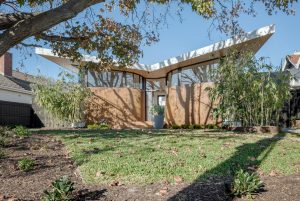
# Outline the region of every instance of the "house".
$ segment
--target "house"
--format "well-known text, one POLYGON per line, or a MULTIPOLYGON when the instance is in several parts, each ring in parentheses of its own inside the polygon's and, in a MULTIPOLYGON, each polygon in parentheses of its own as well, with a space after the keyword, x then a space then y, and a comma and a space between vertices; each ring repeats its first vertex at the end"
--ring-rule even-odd
MULTIPOLYGON (((234 48, 239 51, 244 50, 249 50, 256 53, 275 32, 275 25, 270 25, 248 33, 240 37, 234 37, 166 60, 155 64, 149 65, 137 64, 127 68, 114 68, 109 71, 104 71, 98 72, 86 70, 85 83, 95 94, 87 107, 87 119, 89 123, 106 122, 116 128, 126 128, 147 127, 153 118, 150 112, 150 107, 157 104, 165 106, 165 122, 170 125, 175 124, 179 125, 186 124, 216 124, 218 120, 214 119, 211 112, 213 105, 210 101, 206 88, 213 85, 209 72, 211 68, 216 68, 221 58, 225 56, 227 52, 234 48)), ((36 53, 49 60, 73 72, 78 73, 77 64, 72 62, 67 58, 58 57, 50 49, 37 48, 36 53)), ((83 62, 88 61, 98 62, 96 58, 91 56, 84 56, 83 62)))
POLYGON ((0 125, 7 125, 11 126, 16 125, 22 125, 28 127, 50 127, 65 126, 64 122, 58 122, 51 117, 50 115, 36 104, 34 100, 34 94, 31 89, 31 85, 36 79, 36 77, 19 71, 13 70, 13 54, 6 52, 0 59, 0 125))
POLYGON ((287 126, 293 126, 289 124, 291 123, 289 122, 294 121, 295 126, 299 128, 300 128, 300 52, 294 52, 293 54, 287 55, 284 59, 282 67, 283 70, 288 71, 291 75, 292 78, 290 82, 292 98, 288 104, 285 109, 286 116, 287 126))
POLYGON ((33 94, 30 89, 30 82, 26 78, 27 75, 23 73, 12 70, 12 54, 6 52, 0 59, 0 125, 21 125, 28 126, 32 125, 32 113, 33 113, 31 105, 32 105, 33 94))

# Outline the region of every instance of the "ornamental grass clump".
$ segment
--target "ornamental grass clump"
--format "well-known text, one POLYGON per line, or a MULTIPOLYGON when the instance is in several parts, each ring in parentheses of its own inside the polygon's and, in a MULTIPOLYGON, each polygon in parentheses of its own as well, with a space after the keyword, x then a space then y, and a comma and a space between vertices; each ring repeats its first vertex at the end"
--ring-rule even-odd
POLYGON ((237 54, 236 51, 230 51, 232 52, 221 60, 219 66, 216 68, 211 70, 211 78, 214 82, 214 87, 207 88, 211 100, 215 105, 213 112, 216 118, 221 117, 221 119, 231 122, 240 122, 244 127, 253 126, 279 125, 280 111, 284 105, 290 98, 290 75, 276 68, 270 64, 266 63, 264 59, 256 59, 251 52, 242 52, 237 54))

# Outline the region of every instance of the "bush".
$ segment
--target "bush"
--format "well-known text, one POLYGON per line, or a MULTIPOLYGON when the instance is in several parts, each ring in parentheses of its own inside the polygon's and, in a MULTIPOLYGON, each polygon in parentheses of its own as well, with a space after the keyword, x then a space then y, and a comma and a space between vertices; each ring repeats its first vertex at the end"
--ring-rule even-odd
POLYGON ((182 128, 178 125, 174 124, 170 127, 172 127, 172 129, 178 129, 182 128))
POLYGON ((8 141, 7 137, 0 136, 0 147, 3 147, 7 146, 8 142, 9 144, 9 139, 8 141))
POLYGON ((12 130, 8 127, 4 127, 6 126, 2 127, 4 126, 0 126, 0 137, 8 137, 10 135, 11 131, 12 130))
POLYGON ((240 169, 240 170, 236 172, 232 186, 232 191, 234 195, 239 196, 246 196, 251 199, 253 194, 258 192, 263 186, 263 182, 260 180, 259 176, 255 173, 250 173, 240 169))
POLYGON ((34 160, 27 158, 23 158, 25 159, 22 159, 18 161, 18 165, 19 169, 25 172, 27 172, 31 170, 33 170, 34 166, 35 165, 34 160))
POLYGON ((203 129, 204 127, 203 126, 199 124, 195 124, 194 127, 194 129, 203 129))
POLYGON ((5 154, 3 150, 1 148, 0 151, 0 159, 4 158, 5 156, 5 154))
POLYGON ((68 178, 64 176, 56 180, 52 183, 52 190, 50 191, 45 190, 44 192, 45 196, 43 199, 45 201, 67 201, 72 199, 72 193, 74 190, 74 183, 68 178))
POLYGON ((14 130, 14 132, 17 134, 15 135, 22 136, 29 136, 31 134, 29 130, 25 127, 20 125, 21 126, 16 126, 14 130))
POLYGON ((164 115, 164 106, 158 105, 153 105, 152 107, 151 105, 150 112, 153 116, 154 115, 164 115))
POLYGON ((189 129, 195 129, 195 125, 191 124, 190 126, 189 124, 189 129))
POLYGON ((184 124, 180 126, 182 127, 180 128, 185 129, 189 129, 189 125, 188 124, 184 124))
POLYGON ((87 126, 87 128, 92 130, 99 129, 108 129, 111 127, 109 125, 105 123, 100 123, 102 124, 92 124, 87 126))

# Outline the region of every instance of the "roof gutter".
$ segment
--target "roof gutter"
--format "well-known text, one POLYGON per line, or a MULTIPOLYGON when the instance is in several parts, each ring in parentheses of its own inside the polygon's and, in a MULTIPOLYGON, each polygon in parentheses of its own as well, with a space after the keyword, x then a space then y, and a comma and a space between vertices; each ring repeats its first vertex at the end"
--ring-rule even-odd
POLYGON ((0 89, 9 91, 16 92, 28 95, 33 95, 35 94, 31 91, 26 90, 22 90, 10 87, 5 86, 1 86, 0 84, 0 89))

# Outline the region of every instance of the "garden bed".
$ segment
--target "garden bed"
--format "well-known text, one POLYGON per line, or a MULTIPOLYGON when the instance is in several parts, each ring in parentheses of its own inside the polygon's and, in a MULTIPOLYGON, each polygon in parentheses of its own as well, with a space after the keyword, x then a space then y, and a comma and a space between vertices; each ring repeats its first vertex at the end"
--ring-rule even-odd
POLYGON ((276 126, 255 126, 251 127, 229 127, 228 130, 238 132, 244 132, 249 133, 250 131, 250 133, 254 132, 260 134, 270 133, 271 134, 276 134, 280 132, 280 128, 276 126))
MULTIPOLYGON (((241 135, 230 133, 207 133, 200 131, 182 133, 182 131, 166 131, 161 132, 147 131, 90 131, 86 130, 80 131, 36 131, 47 135, 35 134, 29 137, 15 138, 4 149, 6 157, 0 160, 0 200, 11 198, 11 200, 39 200, 43 195, 43 191, 50 188, 51 182, 63 175, 67 175, 75 184, 76 192, 74 193, 76 200, 189 200, 230 200, 225 184, 226 176, 215 176, 220 171, 224 171, 231 162, 240 161, 243 165, 260 164, 258 169, 266 186, 267 191, 258 196, 257 200, 299 200, 300 196, 298 187, 300 183, 300 161, 295 159, 299 154, 297 147, 297 142, 285 140, 256 138, 252 135, 241 135), (104 172, 92 172, 95 165, 93 157, 101 156, 110 161, 102 161, 97 168, 106 168, 100 164, 112 163, 112 168, 118 168, 117 163, 125 168, 119 169, 116 175, 109 175, 109 169, 104 172), (164 173, 163 165, 154 168, 160 162, 159 158, 150 160, 159 150, 163 155, 162 159, 166 162, 170 159, 181 162, 181 168, 172 170, 181 172, 173 172, 168 163, 164 164, 169 171, 164 173), (165 174, 156 176, 146 169, 140 169, 137 155, 141 153, 135 149, 146 149, 148 154, 143 156, 145 161, 149 160, 150 171, 160 171, 165 174), (34 169, 26 173, 19 170, 16 162, 23 157, 34 159, 35 163, 34 169), (194 180, 188 173, 190 169, 196 167, 201 172, 202 161, 206 168, 205 174, 211 175, 204 179, 194 180), (74 152, 83 150, 87 161, 82 161, 81 155, 75 155, 71 161, 63 144, 67 145, 68 153, 74 156, 74 152), (126 154, 127 147, 134 152, 130 154, 137 159, 127 166, 122 163, 128 161, 126 154), (262 162, 259 155, 271 146, 271 151, 262 162), (89 180, 89 184, 83 183, 81 179, 87 180, 89 174, 96 180, 89 180), (104 150, 105 143, 112 145, 111 149, 104 150), (133 168, 134 172, 123 176, 123 172, 129 171, 133 168), (79 168, 74 165, 73 160, 77 163, 81 161, 79 168), (193 153, 197 154, 199 159, 191 157, 193 153), (90 167, 90 172, 85 171, 84 166, 90 167), (188 163, 189 159, 199 162, 188 163), (186 162, 180 156, 185 156, 186 162), (286 174, 294 174, 290 176, 283 176, 286 174), (229 158, 226 156, 233 151, 229 158), (251 155, 256 158, 247 158, 251 155), (131 183, 127 181, 140 181, 131 183), (199 148, 195 151, 194 146, 199 148), (188 151, 189 155, 183 152, 188 151), (173 149, 168 149, 169 145, 173 149)), ((196 176, 200 178, 204 173, 198 172, 196 176)))

